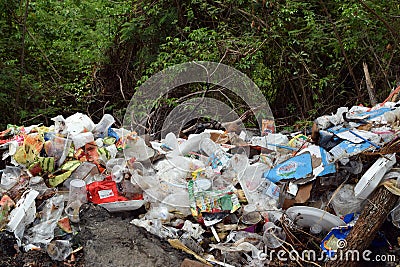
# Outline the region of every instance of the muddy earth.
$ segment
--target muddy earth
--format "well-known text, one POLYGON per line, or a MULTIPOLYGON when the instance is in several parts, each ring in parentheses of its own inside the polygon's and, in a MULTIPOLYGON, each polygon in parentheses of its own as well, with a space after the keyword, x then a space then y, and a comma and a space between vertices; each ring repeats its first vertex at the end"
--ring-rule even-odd
POLYGON ((190 258, 190 256, 171 247, 168 242, 161 240, 157 237, 136 226, 129 223, 132 219, 137 218, 140 213, 144 213, 144 207, 140 210, 132 212, 116 213, 108 213, 106 210, 99 206, 88 204, 83 211, 81 215, 81 220, 79 224, 72 225, 79 233, 73 236, 73 249, 82 248, 62 262, 54 261, 49 257, 46 251, 17 252, 13 235, 4 231, 0 233, 0 266, 19 266, 23 267, 60 266, 91 266, 126 267, 133 266, 137 267, 146 266, 180 266, 182 262, 185 258, 190 258))

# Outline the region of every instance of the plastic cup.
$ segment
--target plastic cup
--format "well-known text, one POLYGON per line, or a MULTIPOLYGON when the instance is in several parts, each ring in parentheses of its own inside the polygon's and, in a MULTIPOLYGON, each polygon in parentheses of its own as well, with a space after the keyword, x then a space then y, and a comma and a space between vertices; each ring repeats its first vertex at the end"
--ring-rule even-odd
POLYGON ((86 184, 84 180, 78 179, 73 179, 70 183, 69 198, 68 202, 70 203, 75 201, 77 200, 81 202, 82 203, 86 203, 87 201, 87 195, 86 184))
POLYGON ((391 212, 392 223, 398 228, 400 228, 400 204, 396 206, 391 212))
POLYGON ((320 224, 316 223, 317 224, 313 224, 310 228, 310 232, 313 234, 318 234, 322 232, 322 226, 320 224))
POLYGON ((55 157, 55 161, 57 164, 57 166, 61 166, 68 154, 69 148, 70 148, 72 143, 72 139, 64 138, 56 136, 55 136, 51 142, 51 149, 47 152, 48 156, 53 156, 55 157))
POLYGON ((249 204, 243 207, 243 215, 245 215, 252 212, 256 211, 257 209, 256 205, 252 204, 249 204))
POLYGON ((283 229, 277 226, 273 223, 271 222, 267 222, 264 226, 264 228, 263 241, 265 245, 270 248, 277 248, 281 246, 284 242, 286 239, 286 234, 283 229))
POLYGON ((67 240, 53 240, 48 244, 46 250, 47 248, 48 255, 54 260, 60 261, 64 261, 72 252, 72 248, 70 242, 67 240))
POLYGON ((115 165, 112 169, 111 177, 115 182, 119 183, 123 180, 124 176, 124 167, 120 165, 115 165))
POLYGON ((242 217, 241 219, 244 224, 251 225, 257 224, 258 222, 262 220, 262 218, 260 214, 257 210, 257 209, 256 205, 252 204, 249 204, 243 207, 243 212, 242 217))
POLYGON ((106 164, 106 168, 108 172, 111 172, 115 166, 124 166, 126 162, 125 158, 116 158, 108 160, 106 164))
POLYGON ((69 202, 66 208, 65 207, 65 212, 67 215, 70 221, 74 223, 78 223, 80 221, 79 214, 80 208, 82 204, 83 203, 78 200, 74 200, 76 201, 69 202))
POLYGON ((360 211, 361 209, 362 204, 363 200, 361 199, 356 198, 354 194, 354 186, 349 184, 345 184, 337 193, 333 198, 332 201, 332 205, 335 212, 338 216, 343 216, 347 214, 360 211))
POLYGON ((242 216, 242 221, 243 223, 248 225, 252 225, 256 224, 262 220, 262 217, 258 211, 255 211, 247 213, 242 216))

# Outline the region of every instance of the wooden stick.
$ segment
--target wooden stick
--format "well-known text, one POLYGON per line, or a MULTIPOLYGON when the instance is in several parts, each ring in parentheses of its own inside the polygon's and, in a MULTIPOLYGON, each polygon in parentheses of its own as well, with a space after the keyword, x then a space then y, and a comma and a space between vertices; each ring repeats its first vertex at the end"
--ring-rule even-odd
POLYGON ((377 101, 374 92, 374 88, 372 82, 370 78, 369 69, 368 71, 368 66, 365 61, 364 63, 363 61, 363 67, 366 80, 366 83, 367 89, 371 104, 373 106, 377 105, 377 101))

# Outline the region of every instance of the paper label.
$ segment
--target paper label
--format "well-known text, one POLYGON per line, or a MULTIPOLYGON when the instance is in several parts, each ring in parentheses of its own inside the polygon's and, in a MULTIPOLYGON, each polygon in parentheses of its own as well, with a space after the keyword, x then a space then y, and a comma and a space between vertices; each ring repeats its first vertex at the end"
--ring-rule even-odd
POLYGON ((110 189, 106 190, 102 190, 98 191, 98 196, 99 194, 100 199, 102 199, 114 196, 114 192, 110 189))
POLYGON ((280 187, 273 183, 274 182, 264 181, 261 186, 257 189, 261 194, 266 195, 274 199, 279 199, 280 187))

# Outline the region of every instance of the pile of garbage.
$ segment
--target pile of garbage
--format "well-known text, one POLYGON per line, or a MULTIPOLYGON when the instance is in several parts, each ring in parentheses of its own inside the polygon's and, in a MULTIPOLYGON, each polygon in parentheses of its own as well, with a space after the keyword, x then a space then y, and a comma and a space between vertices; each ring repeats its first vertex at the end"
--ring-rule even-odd
MULTIPOLYGON (((77 249, 72 237, 79 229, 80 215, 86 202, 101 205, 110 212, 132 211, 144 206, 146 212, 130 222, 166 240, 174 247, 183 250, 205 264, 214 264, 224 266, 263 266, 274 260, 271 250, 289 251, 296 249, 298 253, 312 249, 325 255, 321 262, 333 257, 355 224, 373 192, 384 181, 395 195, 400 191, 400 169, 396 168, 396 154, 400 149, 399 129, 400 117, 400 103, 387 102, 371 108, 358 106, 339 108, 335 114, 318 117, 308 132, 275 132, 274 122, 266 119, 261 133, 257 135, 244 131, 239 134, 210 129, 182 140, 172 133, 167 134, 164 139, 157 141, 122 128, 113 128, 114 118, 106 113, 97 125, 86 115, 78 113, 65 119, 61 115, 53 118, 54 126, 33 125, 29 127, 10 125, 0 135, 0 149, 4 151, 2 158, 8 164, 1 172, 0 228, 14 234, 18 246, 26 251, 34 249, 46 251, 53 260, 62 261, 77 249)), ((395 227, 400 227, 400 203, 390 213, 389 219, 395 227)), ((317 261, 311 258, 302 258, 295 261, 317 261)))

